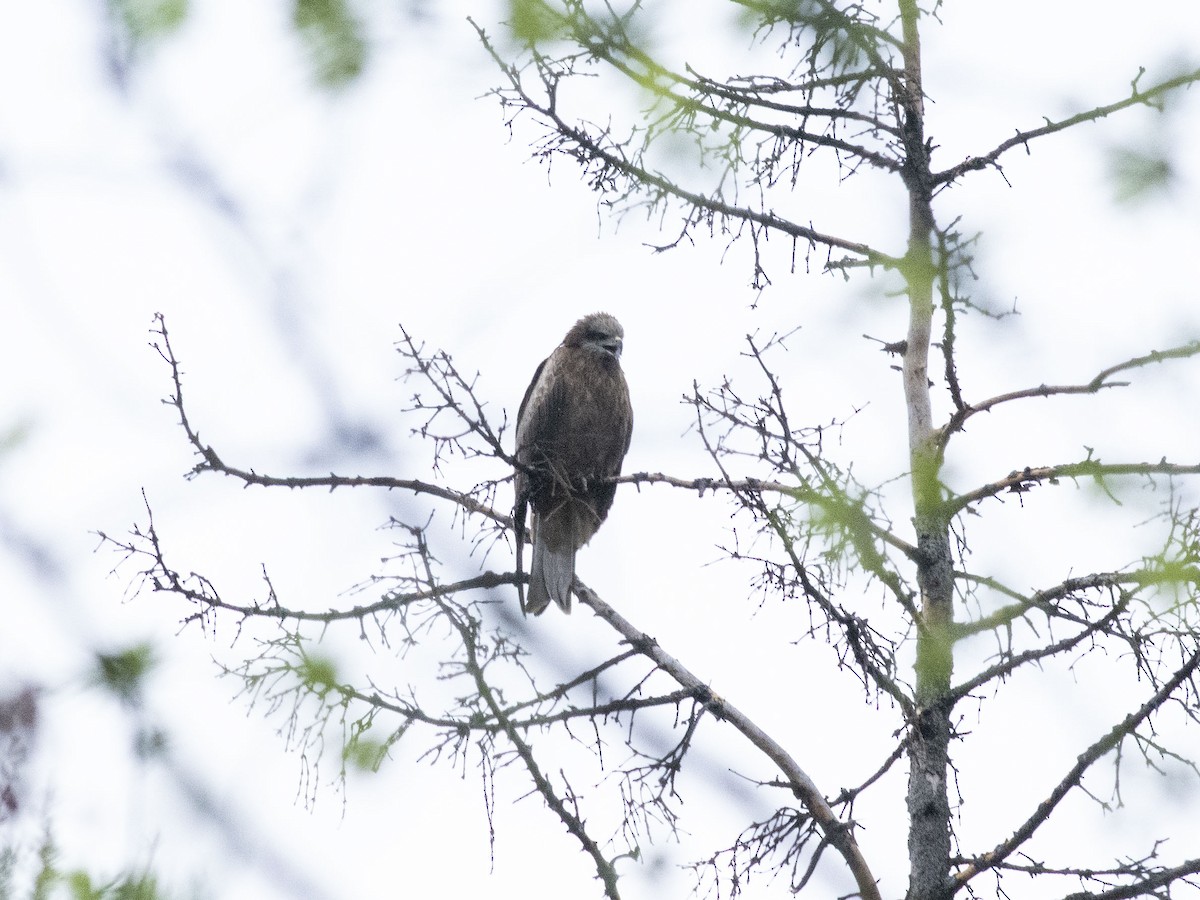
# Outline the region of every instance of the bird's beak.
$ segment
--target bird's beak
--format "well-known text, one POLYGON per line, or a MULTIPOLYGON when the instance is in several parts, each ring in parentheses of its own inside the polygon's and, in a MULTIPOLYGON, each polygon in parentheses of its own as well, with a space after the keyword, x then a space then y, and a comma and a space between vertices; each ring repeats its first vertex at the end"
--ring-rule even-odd
POLYGON ((623 348, 623 341, 619 338, 613 338, 603 343, 602 346, 619 360, 622 354, 623 348))

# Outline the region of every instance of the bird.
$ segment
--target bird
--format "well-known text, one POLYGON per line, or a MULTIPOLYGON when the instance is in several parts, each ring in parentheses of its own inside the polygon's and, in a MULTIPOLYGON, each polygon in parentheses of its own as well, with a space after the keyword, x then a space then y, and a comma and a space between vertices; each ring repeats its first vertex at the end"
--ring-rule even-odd
POLYGON ((516 431, 514 520, 516 524, 517 569, 520 574, 527 509, 531 508, 532 557, 527 598, 517 583, 523 614, 540 615, 552 601, 566 613, 570 613, 576 551, 590 540, 608 515, 617 487, 610 479, 619 474, 631 441, 633 415, 628 386, 620 364, 625 332, 615 316, 600 312, 581 317, 570 329, 559 346, 538 366, 519 407, 516 431))

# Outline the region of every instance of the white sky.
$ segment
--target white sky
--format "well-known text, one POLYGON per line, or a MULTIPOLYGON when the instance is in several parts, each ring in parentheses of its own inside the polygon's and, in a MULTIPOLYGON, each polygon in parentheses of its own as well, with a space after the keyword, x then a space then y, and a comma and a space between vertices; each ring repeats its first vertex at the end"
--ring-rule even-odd
MULTIPOLYGON (((163 311, 184 366, 192 421, 228 461, 264 472, 428 475, 428 451, 408 437, 397 322, 481 375, 482 396, 511 416, 533 368, 580 313, 605 308, 621 318, 638 422, 626 470, 712 474, 678 397, 729 375, 748 377, 740 336, 803 325, 782 365, 797 414, 818 425, 860 409, 838 449, 868 484, 904 471, 903 416, 897 376, 864 333, 892 341, 903 335, 903 307, 864 278, 789 275, 780 261, 755 309, 747 248, 706 241, 655 257, 640 244, 663 236, 631 216, 617 232, 565 160, 547 174, 528 159, 528 127, 509 142, 495 101, 476 99, 499 79, 456 6, 430 3, 421 25, 391 7, 373 9, 378 41, 362 81, 338 96, 314 91, 282 5, 197 0, 184 30, 134 71, 123 94, 107 75, 100 4, 49 0, 0 7, 0 424, 25 427, 25 438, 0 458, 0 519, 10 552, 0 555, 0 685, 30 680, 47 688, 33 798, 51 818, 64 863, 103 872, 147 862, 178 892, 225 898, 453 895, 589 896, 588 862, 512 770, 497 788, 495 872, 491 873, 479 777, 416 763, 421 738, 402 743, 379 775, 350 777, 344 798, 324 784, 311 811, 296 799, 302 764, 228 679, 217 679, 212 657, 235 665, 263 632, 177 630, 185 608, 147 593, 132 599, 93 535, 143 521, 142 487, 180 568, 209 574, 232 596, 253 596, 263 562, 285 600, 321 608, 377 568, 394 538, 376 526, 419 507, 396 495, 250 492, 212 477, 184 482, 192 458, 163 398, 169 373, 147 345, 152 313, 163 311), (130 758, 131 718, 83 683, 88 649, 152 640, 161 663, 145 715, 165 728, 179 759, 243 827, 239 854, 181 796, 177 779, 130 758), (207 171, 237 209, 224 214, 196 174, 207 171), (354 450, 336 430, 371 432, 376 449, 354 450), (39 571, 22 545, 47 554, 39 571)), ((1194 252, 1200 245, 1200 109, 1193 89, 1166 118, 1136 110, 1007 156, 1006 177, 977 173, 938 202, 943 221, 962 213, 964 232, 980 231, 978 299, 1023 315, 963 326, 960 376, 970 399, 1044 382, 1085 381, 1109 363, 1200 336, 1194 252), (1106 150, 1168 145, 1179 174, 1170 196, 1133 206, 1114 203, 1106 150)), ((748 570, 712 563, 729 537, 729 506, 666 490, 621 490, 608 525, 580 557, 580 575, 730 700, 777 734, 828 793, 862 779, 886 751, 896 714, 866 705, 820 647, 791 644, 808 617, 746 601, 748 570)), ((1123 97, 1139 64, 1151 82, 1200 46, 1200 9, 1178 0, 1136 19, 1117 2, 949 4, 925 31, 930 128, 944 166, 1042 121, 1123 97)), ((1085 745, 1115 720, 1109 697, 1142 695, 1123 661, 1097 659, 1071 676, 1019 677, 1014 702, 985 707, 959 777, 968 804, 960 834, 967 850, 983 850, 1007 834, 1085 745)), ((1023 466, 1079 460, 1089 445, 1105 460, 1196 459, 1196 362, 1136 374, 1127 393, 995 413, 973 426, 951 459, 948 478, 962 490, 1023 466)), ((1085 492, 1065 487, 987 508, 975 559, 1027 588, 1132 558, 1156 540, 1152 529, 1116 528, 1085 492)), ((795 194, 796 218, 899 254, 904 212, 869 184, 823 182, 795 194)), ((662 844, 622 884, 630 898, 678 896, 688 882, 669 865, 728 843, 742 823, 721 819, 723 782, 700 783, 688 794, 685 847, 662 844)), ((1145 814, 1178 803, 1172 850, 1184 854, 1195 788, 1151 786, 1127 813, 1047 835, 1064 846, 1108 840, 1134 854, 1150 850, 1145 814)), ((906 861, 897 808, 902 778, 856 809, 864 846, 889 896, 902 894, 906 861)), ((659 47, 719 74, 729 13, 680 17, 678 3, 657 15, 659 47)), ((610 637, 585 613, 535 623, 547 651, 572 661, 605 652, 610 637)), ((1126 498, 1125 526, 1155 513, 1162 496, 1145 492, 1126 498)), ((427 676, 386 655, 373 662, 400 685, 427 676)), ((352 627, 328 637, 347 666, 360 654, 352 627)), ((738 743, 710 723, 718 773, 738 743)), ((834 881, 816 891, 847 891, 838 865, 825 866, 834 881)), ((755 885, 753 896, 785 895, 784 882, 755 885)), ((610 104, 626 112, 638 97, 618 89, 610 104)), ((494 26, 497 6, 477 3, 475 17, 494 26)), ((448 565, 476 565, 447 543, 448 565)))

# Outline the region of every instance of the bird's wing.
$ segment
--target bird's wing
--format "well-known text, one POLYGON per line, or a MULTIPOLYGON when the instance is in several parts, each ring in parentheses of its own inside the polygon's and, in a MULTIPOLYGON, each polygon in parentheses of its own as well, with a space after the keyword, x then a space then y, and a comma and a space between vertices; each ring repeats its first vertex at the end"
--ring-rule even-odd
POLYGON ((568 428, 567 415, 572 392, 570 367, 571 349, 560 346, 540 364, 527 390, 519 411, 516 438, 518 452, 530 453, 536 446, 551 444, 561 439, 563 429, 568 428))
POLYGON ((523 426, 526 420, 526 412, 534 395, 543 374, 554 355, 552 354, 539 364, 525 392, 519 407, 517 423, 517 446, 519 451, 522 443, 522 433, 526 430, 523 426))
MULTIPOLYGON (((570 352, 567 348, 558 347, 538 368, 527 390, 519 411, 516 433, 517 461, 526 465, 536 465, 535 451, 540 447, 545 450, 558 443, 567 424, 567 408, 570 392, 569 379, 564 377, 565 361, 570 352)), ((518 487, 524 485, 528 490, 526 473, 518 469, 518 487)))
POLYGON ((627 385, 623 373, 620 373, 620 379, 623 395, 623 404, 622 415, 617 427, 624 430, 623 448, 617 461, 613 474, 620 474, 624 458, 630 447, 633 430, 634 415, 627 385))
MULTIPOLYGON (((514 481, 515 499, 513 515, 515 526, 516 552, 516 571, 519 577, 523 570, 523 549, 528 537, 526 530, 526 520, 529 503, 529 478, 519 465, 523 463, 527 464, 531 455, 532 439, 531 423, 527 415, 532 400, 539 391, 539 383, 550 360, 548 356, 538 366, 525 392, 519 407, 516 428, 514 455, 518 463, 514 481)), ((527 608, 524 586, 518 581, 518 594, 523 614, 527 608)), ((533 399, 534 407, 538 401, 533 399)))

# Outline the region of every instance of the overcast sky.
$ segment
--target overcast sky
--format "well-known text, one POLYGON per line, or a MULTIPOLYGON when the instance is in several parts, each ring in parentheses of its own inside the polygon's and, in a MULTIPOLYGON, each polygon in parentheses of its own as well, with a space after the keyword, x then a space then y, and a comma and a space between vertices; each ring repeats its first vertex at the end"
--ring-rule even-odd
MULTIPOLYGON (((65 863, 103 872, 141 862, 167 875, 172 890, 222 898, 385 897, 434 891, 585 897, 593 889, 587 861, 512 771, 499 794, 494 872, 478 773, 413 762, 423 747, 403 742, 378 775, 352 775, 340 794, 328 760, 311 805, 302 766, 266 715, 212 661, 236 665, 261 630, 179 628, 187 609, 131 587, 93 531, 121 532, 144 517, 143 489, 179 562, 249 596, 265 562, 281 594, 320 609, 376 570, 395 537, 377 526, 424 508, 396 495, 249 492, 211 476, 185 482, 193 460, 164 398, 170 374, 148 345, 153 313, 163 311, 184 367, 192 420, 229 461, 267 473, 429 475, 429 452, 408 434, 398 323, 480 375, 481 396, 511 419, 533 369, 579 315, 604 308, 622 320, 637 426, 626 470, 712 475, 680 395, 749 372, 740 336, 801 327, 780 367, 807 423, 851 419, 838 450, 867 484, 902 474, 906 462, 899 379, 872 341, 902 337, 906 312, 881 282, 787 271, 788 248, 773 255, 772 288, 755 293, 747 247, 702 239, 661 255, 643 245, 674 238, 673 224, 628 217, 618 230, 564 160, 550 172, 528 159, 532 122, 507 130, 496 101, 480 97, 500 80, 462 13, 496 28, 498 4, 429 4, 371 9, 372 55, 363 77, 339 93, 317 89, 282 4, 196 0, 184 28, 118 79, 100 3, 42 0, 0 10, 0 431, 17 435, 0 457, 0 691, 26 681, 44 686, 44 720, 29 795, 51 823, 65 863), (151 640, 160 664, 142 715, 168 733, 177 769, 136 762, 128 750, 138 721, 86 683, 87 651, 151 640), (234 832, 205 817, 197 792, 234 832)), ((1004 174, 979 173, 938 200, 943 222, 962 214, 964 233, 979 232, 977 302, 1021 316, 974 320, 960 333, 963 385, 974 399, 1032 384, 1085 381, 1113 362, 1199 337, 1200 108, 1194 88, 1163 115, 1139 109, 1010 154, 1004 174), (1115 151, 1165 152, 1176 172, 1169 191, 1120 202, 1110 161, 1115 151)), ((580 557, 580 576, 732 701, 777 730, 828 794, 869 772, 881 745, 855 754, 877 711, 831 676, 831 654, 758 649, 786 620, 746 599, 749 570, 713 563, 730 538, 729 506, 655 488, 620 491, 608 525, 580 557)), ((1118 2, 948 4, 924 32, 930 128, 945 166, 1039 123, 1124 97, 1140 65, 1150 83, 1198 60, 1200 9, 1179 0, 1136 18, 1118 2)), ((1091 446, 1106 460, 1196 460, 1195 362, 1135 375, 1137 393, 994 414, 967 434, 947 473, 962 490, 1022 466, 1079 460, 1091 446)), ((1153 530, 1111 530, 1083 501, 1031 523, 1016 502, 994 507, 983 564, 1020 562, 1021 587, 1061 580, 1067 553, 1083 572, 1154 546, 1153 530)), ((1042 742, 1025 791, 995 790, 994 779, 1018 764, 1003 755, 961 777, 1007 823, 1040 794, 1087 738, 1111 726, 1112 712, 1076 678, 1052 682, 1069 701, 1011 706, 979 729, 1031 728, 1042 742)), ((794 218, 901 254, 904 206, 872 184, 818 180, 791 199, 794 218)), ((656 13, 653 39, 664 54, 724 74, 777 65, 773 49, 735 39, 724 3, 682 16, 677 2, 656 13)), ((903 789, 899 780, 856 817, 888 823, 863 839, 891 896, 901 893, 906 862, 900 823, 885 811, 903 789)), ((668 844, 627 868, 629 897, 677 896, 688 878, 660 865, 689 858, 668 844)), ((537 620, 549 647, 569 661, 610 638, 583 611, 537 620)), ((735 780, 723 774, 698 791, 697 853, 739 825, 710 819, 735 780)), ((483 561, 447 544, 448 565, 507 569, 505 549, 483 561)), ((601 84, 599 95, 621 116, 640 102, 632 91, 601 84)), ((360 651, 352 632, 329 634, 331 653, 347 660, 360 651)), ((1139 836, 1136 815, 1105 826, 1117 845, 1139 836)), ((1162 508, 1150 491, 1126 501, 1144 520, 1162 508)), ((1154 787, 1147 803, 1196 794, 1154 787)), ((727 739, 713 732, 717 774, 727 739)), ((1135 692, 1116 678, 1103 697, 1135 692)), ((964 822, 963 842, 990 834, 964 822)), ((25 820, 23 838, 35 839, 42 822, 25 820)))

